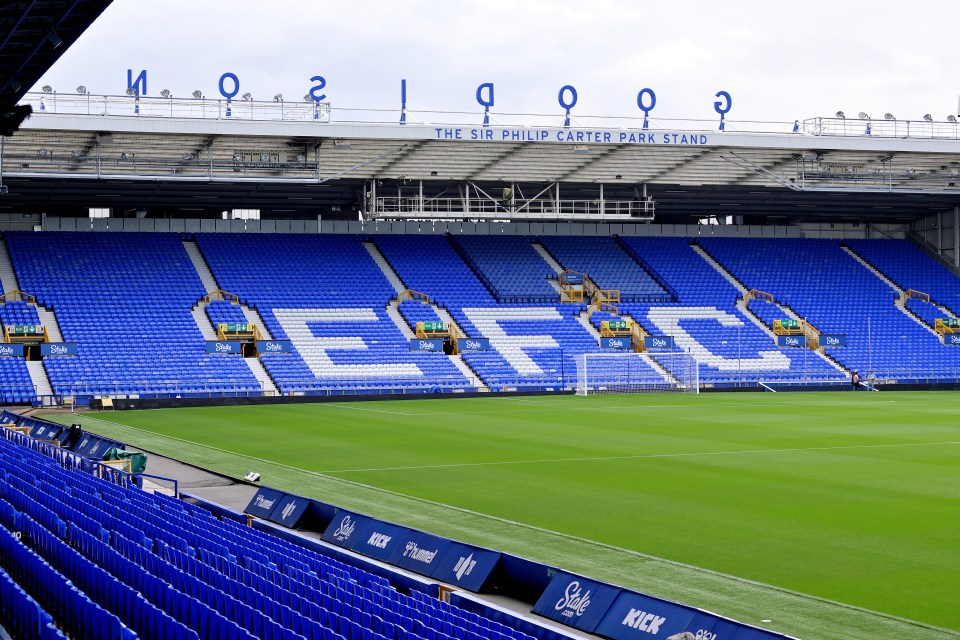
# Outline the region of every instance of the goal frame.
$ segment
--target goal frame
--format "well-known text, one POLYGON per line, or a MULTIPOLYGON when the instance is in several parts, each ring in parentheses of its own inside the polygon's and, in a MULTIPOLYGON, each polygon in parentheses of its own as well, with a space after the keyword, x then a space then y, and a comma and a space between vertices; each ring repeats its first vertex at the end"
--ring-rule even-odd
POLYGON ((644 393, 700 393, 699 364, 695 357, 688 352, 656 352, 603 351, 582 353, 577 356, 577 378, 576 395, 644 393), (645 366, 630 368, 633 362, 643 362, 645 366), (659 376, 651 381, 650 368, 659 376), (596 373, 603 366, 602 373, 596 373))

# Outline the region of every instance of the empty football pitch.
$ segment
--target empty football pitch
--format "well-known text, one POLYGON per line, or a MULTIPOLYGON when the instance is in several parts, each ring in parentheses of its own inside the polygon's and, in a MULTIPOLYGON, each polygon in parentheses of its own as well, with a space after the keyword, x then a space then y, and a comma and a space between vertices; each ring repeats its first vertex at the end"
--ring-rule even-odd
POLYGON ((943 638, 960 636, 960 393, 834 393, 491 397, 158 410, 87 415, 81 420, 86 428, 153 451, 238 477, 253 469, 262 474, 263 483, 396 522, 527 557, 599 579, 706 608, 744 621, 804 638, 943 638))

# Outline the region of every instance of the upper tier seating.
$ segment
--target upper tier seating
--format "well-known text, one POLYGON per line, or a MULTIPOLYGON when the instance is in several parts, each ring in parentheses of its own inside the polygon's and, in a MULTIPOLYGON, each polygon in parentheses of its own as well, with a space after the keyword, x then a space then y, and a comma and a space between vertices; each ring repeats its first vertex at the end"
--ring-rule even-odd
POLYGON ((241 323, 246 323, 247 320, 240 306, 225 300, 214 300, 207 304, 205 311, 215 331, 219 324, 241 323))
POLYGON ((265 355, 260 360, 282 392, 344 392, 355 389, 379 392, 396 389, 425 391, 468 388, 469 382, 444 354, 409 351, 409 342, 386 314, 386 305, 396 293, 362 244, 362 237, 349 235, 201 234, 196 240, 221 288, 239 296, 242 303, 258 310, 274 339, 291 339, 296 353, 265 355))
POLYGON ((849 369, 859 370, 863 376, 872 369, 880 379, 911 380, 921 378, 955 378, 960 362, 960 350, 942 345, 937 337, 895 306, 896 294, 891 288, 842 249, 840 242, 835 240, 769 239, 761 241, 726 238, 704 238, 699 243, 748 287, 761 289, 772 294, 823 333, 848 335, 847 348, 831 350, 830 355, 849 369))
POLYGON ((544 259, 533 247, 529 238, 521 236, 461 236, 452 238, 475 268, 483 274, 501 303, 537 303, 554 304, 559 302, 559 293, 547 282, 547 278, 556 278, 556 274, 544 259))
MULTIPOLYGON (((913 243, 907 240, 848 240, 843 242, 896 284, 903 289, 913 289, 930 294, 933 301, 946 306, 956 314, 960 314, 960 278, 913 243)), ((945 317, 942 311, 938 317, 945 317)))
MULTIPOLYGON (((0 357, 0 403, 21 403, 32 402, 37 397, 25 362, 22 358, 0 357)), ((6 326, 15 325, 30 325, 39 324, 39 319, 35 308, 19 301, 12 301, 0 305, 0 325, 6 326)))
POLYGON ((819 357, 804 349, 799 352, 778 349, 774 340, 735 307, 740 292, 691 248, 689 239, 657 237, 624 237, 624 241, 635 251, 677 292, 678 303, 636 304, 621 304, 621 312, 629 313, 652 335, 673 335, 680 349, 692 351, 699 361, 701 383, 721 383, 736 380, 821 380, 842 379, 842 374, 819 357))
POLYGON ((448 308, 462 306, 486 306, 498 304, 491 293, 464 262, 444 236, 432 235, 377 235, 374 241, 390 265, 408 288, 427 294, 433 302, 448 308))
MULTIPOLYGON (((523 632, 413 591, 408 596, 396 590, 387 580, 313 550, 267 534, 173 498, 115 485, 73 468, 65 468, 37 452, 0 437, 0 581, 0 592, 4 597, 0 623, 9 607, 17 607, 17 618, 45 625, 51 616, 69 637, 120 640, 142 638, 200 638, 301 640, 434 640, 453 637, 464 640, 533 640, 523 632), (4 572, 26 592, 14 601, 6 598, 4 572)), ((56 630, 26 637, 57 638, 56 630)))
POLYGON ((415 331, 417 322, 437 322, 441 320, 434 309, 429 305, 416 300, 405 300, 399 303, 399 311, 401 315, 407 322, 411 329, 415 331))
POLYGON ((234 393, 260 392, 261 386, 241 359, 205 354, 205 342, 189 310, 206 292, 177 234, 117 233, 10 232, 6 235, 10 254, 21 287, 37 297, 38 303, 54 309, 65 341, 78 343, 78 357, 45 358, 45 364, 54 392, 67 394, 102 393, 140 394, 188 392, 199 389, 234 393))
POLYGON ((577 271, 586 274, 602 289, 619 289, 622 302, 641 302, 670 301, 670 295, 635 261, 621 249, 611 237, 556 236, 541 238, 541 242, 551 254, 565 269, 577 271))

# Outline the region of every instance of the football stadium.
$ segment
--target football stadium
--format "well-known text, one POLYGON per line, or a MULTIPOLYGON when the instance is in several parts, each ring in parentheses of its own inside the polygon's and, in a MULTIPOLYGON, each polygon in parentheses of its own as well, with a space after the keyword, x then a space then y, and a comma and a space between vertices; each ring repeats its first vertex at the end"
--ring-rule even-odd
POLYGON ((493 82, 476 86, 477 112, 423 115, 407 110, 407 82, 395 112, 340 110, 317 75, 301 100, 256 100, 226 71, 215 95, 148 92, 148 72, 130 68, 121 92, 55 91, 43 76, 110 5, 110 0, 6 3, 0 15, 0 638, 370 640, 644 640, 933 640, 960 637, 960 114, 922 114, 912 119, 840 113, 786 122, 736 121, 729 92, 717 91, 711 121, 657 120, 655 90, 637 86, 637 118, 576 116, 577 88, 558 87, 556 115, 496 113, 493 82))

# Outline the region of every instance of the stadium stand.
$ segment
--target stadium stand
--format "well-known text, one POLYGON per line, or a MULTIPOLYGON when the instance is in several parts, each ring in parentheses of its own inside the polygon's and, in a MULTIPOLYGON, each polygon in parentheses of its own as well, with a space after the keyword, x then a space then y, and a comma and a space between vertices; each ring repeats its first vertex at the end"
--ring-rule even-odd
POLYGON ((541 243, 564 268, 586 274, 603 289, 619 289, 622 302, 671 302, 671 297, 649 273, 620 248, 612 237, 584 237, 557 236, 541 238, 541 243))
MULTIPOLYGON (((955 314, 960 312, 960 280, 957 276, 926 253, 916 245, 906 240, 847 240, 842 243, 850 248, 903 290, 912 289, 931 294, 933 302, 944 305, 955 314)), ((934 317, 945 317, 942 311, 934 317)))
POLYGON ((259 393, 260 385, 240 360, 206 355, 204 340, 189 310, 204 293, 200 280, 188 259, 176 234, 129 234, 121 239, 114 234, 28 233, 7 233, 10 254, 21 287, 35 295, 39 304, 54 308, 65 341, 78 343, 79 356, 45 359, 45 365, 55 394, 128 394, 259 393))
POLYGON ((197 242, 219 285, 240 297, 240 301, 258 311, 274 339, 290 339, 297 353, 288 355, 270 354, 260 359, 282 393, 413 392, 465 389, 471 384, 443 354, 411 352, 407 340, 386 313, 386 306, 396 293, 364 247, 360 236, 254 235, 198 234, 197 242))
POLYGON ((205 311, 214 329, 220 324, 239 323, 246 323, 247 319, 238 305, 225 300, 213 300, 207 304, 205 311))
MULTIPOLYGON (((6 404, 13 403, 17 404, 35 401, 36 396, 33 383, 25 361, 20 358, 0 357, 0 402, 6 404)), ((0 325, 6 326, 13 325, 28 325, 39 324, 36 309, 21 301, 10 301, 0 305, 0 325)))
POLYGON ((465 306, 492 306, 498 304, 491 292, 471 269, 464 262, 444 236, 378 235, 373 238, 376 245, 407 287, 427 294, 433 301, 449 310, 465 306))
POLYGON ((531 245, 531 239, 523 236, 451 236, 451 241, 460 249, 460 253, 476 272, 481 273, 494 291, 500 303, 553 304, 559 301, 559 293, 547 283, 547 278, 556 278, 556 274, 531 245))
POLYGON ((896 307, 894 290, 844 251, 839 240, 769 239, 754 241, 729 238, 704 238, 698 242, 717 260, 747 286, 768 291, 823 333, 853 335, 846 348, 834 350, 830 355, 850 370, 875 371, 879 378, 906 382, 927 379, 955 378, 960 359, 960 352, 944 345, 920 320, 905 313, 896 307))
MULTIPOLYGON (((700 362, 700 379, 702 384, 720 384, 740 379, 754 381, 758 379, 795 380, 837 380, 843 378, 842 374, 819 357, 806 350, 798 354, 777 349, 775 341, 736 307, 739 291, 691 248, 691 240, 682 238, 642 237, 624 237, 623 242, 640 255, 676 292, 679 302, 668 304, 633 303, 620 305, 621 311, 631 314, 651 335, 674 335, 678 347, 691 350, 700 362)), ((755 302, 752 310, 768 303, 755 302)), ((755 245, 743 243, 745 249, 755 245)), ((765 309, 764 314, 775 313, 765 309)))
MULTIPOLYGON (((576 356, 580 353, 599 350, 597 342, 574 317, 584 309, 583 305, 534 305, 500 304, 443 236, 414 236, 382 235, 375 238, 376 244, 406 286, 425 293, 444 307, 469 337, 485 337, 490 339, 491 351, 464 353, 464 361, 493 389, 557 389, 562 385, 569 387, 576 383, 576 356)), ((515 242, 511 255, 521 254, 515 242)), ((554 290, 552 300, 557 298, 554 290)))
MULTIPOLYGON (((474 388, 462 364, 440 354, 411 351, 404 332, 422 322, 452 318, 467 337, 490 339, 490 351, 463 353, 463 362, 493 390, 570 388, 575 383, 577 355, 599 351, 596 335, 581 323, 586 304, 560 304, 548 281, 549 266, 526 237, 411 235, 377 235, 371 239, 404 286, 428 294, 434 306, 407 299, 398 305, 400 328, 386 311, 397 293, 358 235, 200 234, 195 238, 220 286, 260 313, 271 337, 293 341, 294 354, 265 354, 260 359, 282 394, 328 394, 456 391, 474 388)), ((776 238, 751 239, 708 237, 693 240, 674 237, 573 238, 556 236, 541 240, 567 266, 579 267, 605 285, 627 292, 617 315, 595 310, 588 323, 598 330, 602 321, 632 318, 650 335, 675 336, 677 351, 691 350, 699 359, 701 384, 722 385, 769 380, 783 382, 837 382, 849 375, 829 360, 848 370, 875 371, 880 379, 904 381, 954 379, 960 352, 944 346, 932 328, 960 295, 957 277, 907 241, 837 241, 776 238), (823 333, 851 335, 847 348, 818 355, 809 350, 778 349, 769 327, 792 312, 823 333), (702 248, 747 289, 770 291, 777 303, 759 299, 737 302, 743 294, 697 252, 702 248), (895 290, 846 251, 855 252, 899 287, 929 292, 933 302, 914 297, 900 301, 895 290)), ((6 239, 20 285, 57 314, 64 340, 79 344, 79 356, 44 359, 54 393, 153 396, 260 393, 261 386, 239 357, 206 355, 203 337, 190 312, 206 293, 177 234, 124 233, 9 232, 6 239)), ((29 370, 21 358, 0 358, 0 399, 7 404, 36 401, 29 370)), ((210 324, 248 322, 241 307, 223 299, 205 303, 210 324)), ((36 307, 12 299, 0 306, 3 324, 39 324, 36 307)))
POLYGON ((30 439, 12 432, 0 438, 0 563, 0 591, 4 596, 2 614, 24 628, 38 631, 23 637, 61 638, 54 624, 71 637, 94 637, 106 640, 142 638, 255 638, 335 640, 430 640, 453 637, 465 640, 525 640, 532 637, 504 624, 440 601, 414 590, 407 595, 398 591, 385 579, 316 551, 276 538, 165 495, 146 493, 130 486, 126 475, 110 473, 117 485, 84 472, 75 458, 62 453, 58 462, 29 447, 30 439))

